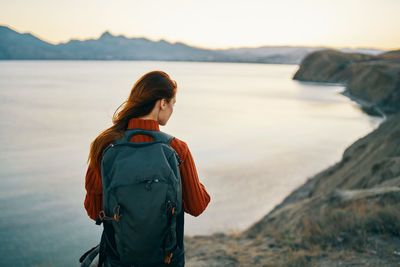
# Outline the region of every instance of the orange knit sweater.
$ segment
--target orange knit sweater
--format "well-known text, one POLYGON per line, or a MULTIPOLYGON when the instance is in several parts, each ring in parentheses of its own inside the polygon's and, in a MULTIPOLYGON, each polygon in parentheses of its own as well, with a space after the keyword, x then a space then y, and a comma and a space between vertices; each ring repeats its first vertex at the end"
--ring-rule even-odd
MULTIPOLYGON (((176 151, 183 162, 180 166, 180 170, 182 185, 182 198, 184 211, 194 216, 200 215, 205 209, 210 201, 210 197, 205 188, 200 182, 197 173, 194 161, 186 143, 174 137, 170 144, 172 148, 176 151)), ((85 186, 87 192, 85 197, 84 206, 90 218, 94 220, 99 216, 99 212, 103 209, 102 196, 102 190, 101 169, 95 169, 89 165, 86 175, 85 186)), ((159 126, 157 121, 153 120, 147 120, 132 118, 129 122, 127 129, 137 128, 149 130, 155 130, 159 131, 159 126)), ((153 138, 147 135, 136 135, 131 138, 130 142, 150 142, 153 138)))

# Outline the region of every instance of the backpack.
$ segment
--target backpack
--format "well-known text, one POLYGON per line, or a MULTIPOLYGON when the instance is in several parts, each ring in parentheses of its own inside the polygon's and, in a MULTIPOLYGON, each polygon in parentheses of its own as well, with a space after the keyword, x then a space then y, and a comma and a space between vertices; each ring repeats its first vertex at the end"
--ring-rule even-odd
POLYGON ((120 139, 116 140, 104 150, 101 165, 103 192, 103 209, 100 213, 98 221, 112 225, 113 231, 113 242, 121 263, 127 265, 153 265, 169 263, 177 246, 176 218, 182 211, 182 188, 179 167, 181 161, 177 153, 169 144, 174 137, 159 131, 136 129, 125 130, 124 136, 120 139), (151 142, 130 142, 130 137, 138 134, 150 135, 155 139, 151 142))

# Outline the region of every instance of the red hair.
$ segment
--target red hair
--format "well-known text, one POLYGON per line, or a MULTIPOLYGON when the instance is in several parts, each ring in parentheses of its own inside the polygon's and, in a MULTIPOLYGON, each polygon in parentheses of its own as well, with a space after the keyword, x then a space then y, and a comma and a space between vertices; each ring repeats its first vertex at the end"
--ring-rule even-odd
POLYGON ((130 119, 144 116, 149 114, 153 109, 157 101, 161 99, 166 99, 168 102, 175 96, 177 88, 177 83, 170 78, 168 74, 162 71, 152 71, 142 76, 134 85, 129 96, 128 100, 119 106, 114 113, 112 121, 113 121, 113 126, 105 130, 97 136, 91 144, 88 159, 88 164, 91 164, 94 168, 98 168, 101 164, 103 150, 113 141, 122 137, 130 119), (122 107, 122 109, 117 113, 118 109, 122 107))

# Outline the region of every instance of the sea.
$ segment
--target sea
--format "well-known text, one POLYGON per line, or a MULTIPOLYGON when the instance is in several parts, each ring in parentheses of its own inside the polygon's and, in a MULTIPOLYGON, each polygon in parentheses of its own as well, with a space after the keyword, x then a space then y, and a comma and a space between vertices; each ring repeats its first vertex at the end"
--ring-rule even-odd
POLYGON ((261 219, 287 196, 309 178, 340 160, 344 150, 356 140, 377 128, 383 119, 364 114, 357 103, 342 95, 344 85, 300 82, 292 79, 299 65, 141 61, 0 61, 0 241, 0 266, 77 266, 79 256, 100 242, 101 229, 87 215, 83 205, 85 194, 85 177, 90 143, 102 131, 111 126, 113 113, 127 98, 136 80, 149 71, 160 70, 167 72, 178 84, 177 101, 169 123, 160 129, 186 142, 195 161, 199 179, 211 196, 211 202, 198 218, 185 213, 185 235, 206 235, 220 232, 239 233, 261 219))

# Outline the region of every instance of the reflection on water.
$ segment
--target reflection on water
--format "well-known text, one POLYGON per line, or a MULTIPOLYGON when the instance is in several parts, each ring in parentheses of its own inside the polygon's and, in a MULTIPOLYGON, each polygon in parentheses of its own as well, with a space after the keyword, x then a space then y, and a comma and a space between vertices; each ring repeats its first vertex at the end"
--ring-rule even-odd
POLYGON ((24 266, 37 264, 61 266, 71 266, 82 252, 99 242, 100 229, 87 217, 83 206, 86 163, 90 142, 99 132, 110 125, 113 112, 126 99, 133 84, 141 75, 151 70, 164 70, 178 82, 177 104, 168 125, 163 130, 187 142, 195 159, 201 180, 206 186, 213 199, 205 213, 196 218, 186 215, 185 234, 206 234, 218 231, 239 231, 245 229, 268 212, 288 194, 312 175, 339 160, 345 147, 377 126, 381 119, 364 115, 356 104, 339 94, 344 88, 340 86, 299 83, 290 79, 298 66, 223 63, 153 62, 41 61, 2 61, 0 65, 0 176, 2 184, 0 188, 0 237, 5 241, 0 248, 0 265, 24 266))

